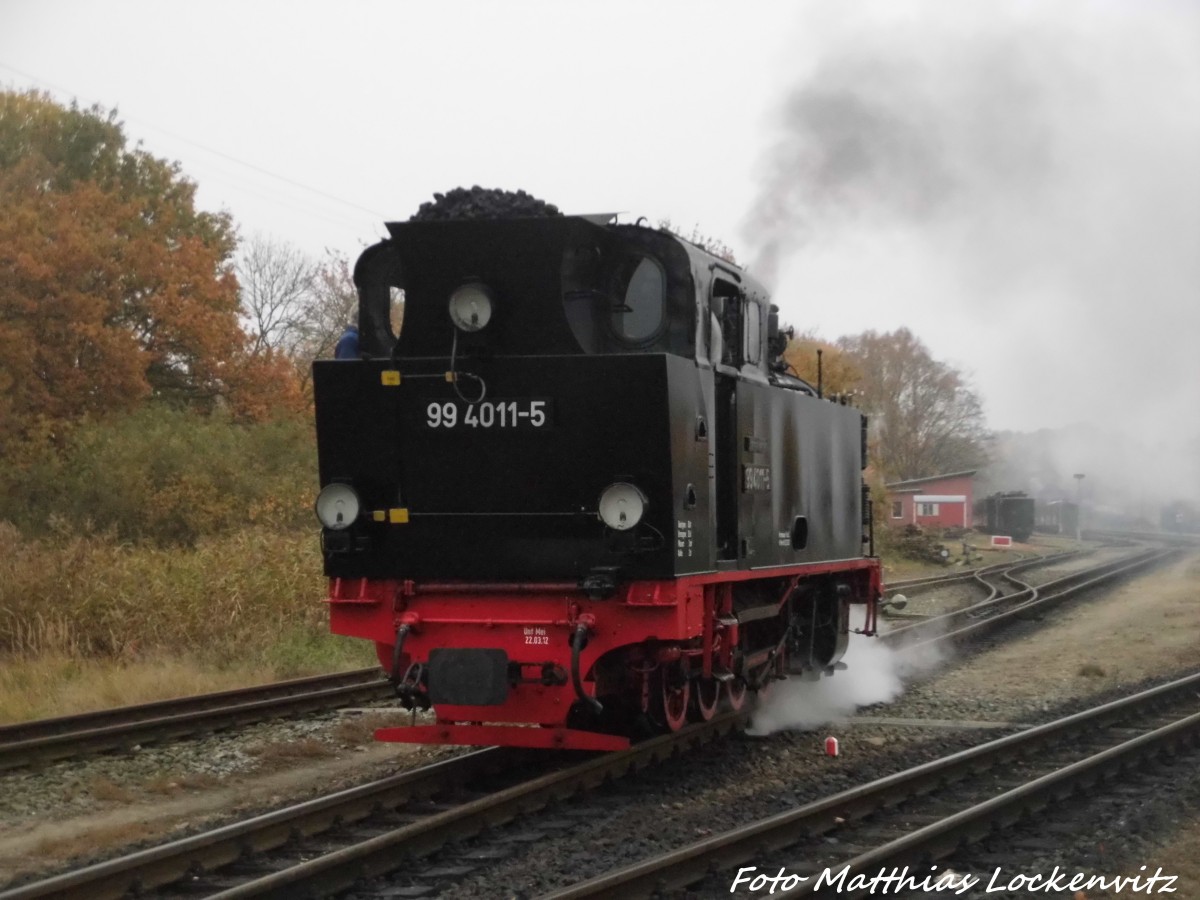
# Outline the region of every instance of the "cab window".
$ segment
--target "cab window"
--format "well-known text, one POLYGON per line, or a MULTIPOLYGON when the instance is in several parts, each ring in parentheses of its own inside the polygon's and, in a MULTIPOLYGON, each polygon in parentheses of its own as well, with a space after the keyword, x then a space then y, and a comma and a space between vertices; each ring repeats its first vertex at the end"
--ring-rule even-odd
POLYGON ((758 365, 761 360, 761 345, 762 341, 761 328, 761 310, 758 304, 750 300, 744 306, 746 320, 744 332, 746 344, 744 358, 745 362, 751 365, 758 365))
POLYGON ((665 314, 666 282, 665 272, 658 262, 648 257, 640 257, 629 278, 620 301, 614 304, 611 316, 611 329, 620 339, 633 343, 639 343, 654 337, 662 328, 665 314))

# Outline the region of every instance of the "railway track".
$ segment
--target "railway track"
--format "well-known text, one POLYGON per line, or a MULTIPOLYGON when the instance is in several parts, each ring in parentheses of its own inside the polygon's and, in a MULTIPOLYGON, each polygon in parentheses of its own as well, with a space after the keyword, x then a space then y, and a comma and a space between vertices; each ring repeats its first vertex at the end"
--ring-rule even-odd
POLYGON ((0 727, 0 770, 8 770, 56 760, 130 748, 140 744, 170 740, 250 724, 267 719, 297 715, 355 704, 382 700, 392 696, 392 689, 376 667, 347 672, 299 679, 246 688, 4 726, 0 727))
POLYGON ((886 589, 884 607, 890 620, 920 620, 932 618, 929 614, 899 613, 904 606, 888 609, 890 601, 897 600, 907 601, 914 595, 924 594, 944 588, 958 585, 967 586, 983 592, 983 598, 973 603, 986 603, 1012 593, 1014 587, 1020 590, 1028 586, 1016 577, 1020 572, 1052 565, 1083 556, 1093 551, 1070 550, 1057 553, 1019 558, 976 568, 913 579, 891 582, 886 589))
POLYGON ((912 866, 918 880, 932 870, 916 865, 939 860, 1001 828, 1158 755, 1200 745, 1200 678, 1197 674, 966 750, 848 790, 543 896, 543 900, 571 900, 665 896, 687 889, 702 897, 729 893, 737 875, 745 875, 742 894, 758 874, 774 876, 781 868, 796 879, 776 886, 773 896, 792 898, 815 896, 867 896, 868 886, 853 889, 854 875, 869 876, 892 867, 912 866))
POLYGON ((1007 573, 1018 571, 1027 568, 1055 563, 1080 555, 1081 551, 1075 549, 1058 553, 1002 562, 960 571, 889 582, 886 593, 890 596, 903 591, 922 591, 961 582, 975 581, 991 592, 994 587, 993 578, 1002 577, 1007 573))
MULTIPOLYGON (((748 714, 724 713, 710 722, 640 744, 628 751, 584 759, 494 747, 153 848, 2 892, 0 900, 29 900, 46 897, 204 896, 222 898, 325 896, 347 889, 362 879, 405 867, 419 879, 421 870, 413 861, 429 857, 447 844, 473 836, 489 826, 503 823, 742 727, 748 714)), ((986 618, 996 621, 1155 562, 1161 555, 1144 554, 1060 579, 1036 589, 1023 585, 1014 596, 1019 598, 986 618)), ((968 626, 926 634, 923 640, 957 639, 968 626)), ((435 860, 428 879, 435 884, 446 877, 435 860)))
POLYGON ((485 749, 163 845, 0 892, 0 900, 34 900, 40 898, 103 900, 128 896, 242 898, 326 896, 354 885, 359 879, 392 871, 433 853, 452 841, 473 836, 483 830, 724 736, 746 724, 748 712, 725 712, 704 723, 640 743, 629 750, 586 757, 502 748, 485 749))
POLYGON ((986 599, 950 612, 910 622, 894 628, 878 638, 886 645, 910 649, 942 642, 981 637, 1016 618, 1026 618, 1046 612, 1055 604, 1083 591, 1139 571, 1174 557, 1177 552, 1172 549, 1146 549, 1124 558, 1108 562, 1066 575, 1035 587, 1017 579, 1015 572, 1033 565, 1033 560, 991 575, 1001 574, 1017 590, 1003 594, 995 584, 986 599))
POLYGON ((1114 542, 1148 542, 1180 546, 1193 547, 1200 545, 1200 534, 1162 531, 1150 532, 1133 532, 1089 530, 1082 533, 1085 540, 1100 540, 1114 542))

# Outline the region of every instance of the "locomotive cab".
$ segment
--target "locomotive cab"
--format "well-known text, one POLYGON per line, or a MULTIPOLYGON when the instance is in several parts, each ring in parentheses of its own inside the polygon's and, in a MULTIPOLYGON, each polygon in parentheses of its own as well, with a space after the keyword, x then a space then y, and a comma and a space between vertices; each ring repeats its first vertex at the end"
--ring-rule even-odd
POLYGON ((849 603, 874 604, 880 592, 878 566, 864 548, 865 496, 861 485, 866 423, 855 409, 818 399, 802 382, 773 369, 778 343, 768 294, 744 272, 668 232, 607 222, 607 216, 389 223, 390 238, 363 252, 354 272, 360 296, 360 359, 314 364, 323 549, 334 631, 372 639, 405 705, 435 706, 439 725, 388 730, 387 739, 604 748, 622 745, 633 720, 649 718, 670 729, 691 715, 711 716, 721 696, 731 703, 786 671, 826 672, 846 648, 849 603), (403 327, 394 334, 391 304, 402 291, 403 327))

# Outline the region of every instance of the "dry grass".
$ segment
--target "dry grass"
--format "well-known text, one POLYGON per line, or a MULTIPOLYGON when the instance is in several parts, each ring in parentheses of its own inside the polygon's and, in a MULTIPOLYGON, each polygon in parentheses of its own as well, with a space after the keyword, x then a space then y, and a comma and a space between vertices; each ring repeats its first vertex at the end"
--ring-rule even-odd
POLYGON ((202 540, 195 549, 139 547, 118 543, 110 536, 81 534, 53 540, 26 540, 0 521, 0 724, 219 690, 375 663, 373 649, 368 643, 329 635, 318 553, 310 533, 278 535, 258 530, 202 540))
POLYGON ((258 771, 274 771, 291 766, 297 762, 336 757, 336 750, 323 742, 315 738, 305 738, 294 741, 274 741, 258 745, 248 751, 259 759, 258 771))
POLYGON ((1088 663, 1081 666, 1077 672, 1080 677, 1104 677, 1108 674, 1103 667, 1092 663, 1088 663))
POLYGON ((1157 865, 1161 865, 1165 873, 1179 877, 1175 885, 1178 897, 1196 896, 1200 898, 1200 818, 1185 825, 1175 839, 1159 851, 1149 856, 1147 871, 1152 873, 1157 865))
MULTIPOLYGON (((1177 834, 1161 846, 1145 851, 1145 857, 1128 866, 1124 871, 1110 873, 1146 879, 1161 868, 1161 874, 1178 878, 1172 886, 1173 894, 1163 896, 1179 897, 1183 900, 1200 897, 1200 818, 1181 823, 1177 834)), ((1087 900, 1119 900, 1131 894, 1102 890, 1087 894, 1087 900)), ((1160 881, 1158 885, 1160 890, 1168 885, 1160 881)))
POLYGON ((132 801, 135 797, 134 793, 128 788, 119 784, 106 776, 96 776, 88 781, 86 787, 89 794, 97 800, 127 803, 132 801))
POLYGON ((142 790, 148 793, 163 796, 173 795, 186 791, 206 790, 221 784, 221 779, 209 773, 161 773, 147 780, 142 786, 142 790))
POLYGON ((110 534, 65 534, 53 539, 24 539, 13 527, 0 525, 0 649, 27 656, 55 653, 71 657, 99 655, 120 659, 135 659, 151 648, 207 647, 209 652, 234 658, 298 627, 315 631, 324 626, 323 592, 319 555, 309 532, 282 534, 254 529, 200 540, 194 549, 139 546, 119 542, 110 534))
POLYGON ((333 738, 345 746, 355 746, 373 744, 375 731, 380 728, 406 724, 410 721, 408 712, 398 713, 390 710, 389 712, 369 713, 345 717, 335 726, 332 732, 333 738))
POLYGON ((270 667, 261 665, 219 669, 205 666, 194 660, 152 657, 129 662, 109 659, 81 659, 56 653, 38 657, 19 656, 6 658, 0 666, 0 723, 14 722, 203 693, 274 680, 277 673, 270 667))
POLYGON ((34 855, 40 860, 66 860, 76 858, 88 858, 113 848, 129 846, 156 836, 155 825, 145 822, 131 822, 96 828, 84 833, 76 833, 66 837, 47 837, 36 844, 34 855))

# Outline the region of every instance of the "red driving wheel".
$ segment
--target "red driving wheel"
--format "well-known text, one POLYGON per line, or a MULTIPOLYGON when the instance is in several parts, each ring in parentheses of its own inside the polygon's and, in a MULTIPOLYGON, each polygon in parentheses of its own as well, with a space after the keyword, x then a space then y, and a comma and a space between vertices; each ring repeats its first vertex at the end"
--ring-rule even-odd
POLYGON ((740 711, 745 704, 747 692, 747 687, 745 682, 740 676, 725 682, 725 696, 730 708, 734 711, 740 711))
POLYGON ((660 722, 669 731, 677 731, 686 723, 690 697, 690 683, 682 669, 675 665, 664 665, 660 670, 658 677, 659 687, 658 710, 660 722))
POLYGON ((719 682, 712 678, 705 679, 701 678, 692 684, 692 713, 695 720, 702 722, 710 721, 717 712, 721 695, 721 687, 719 682))

